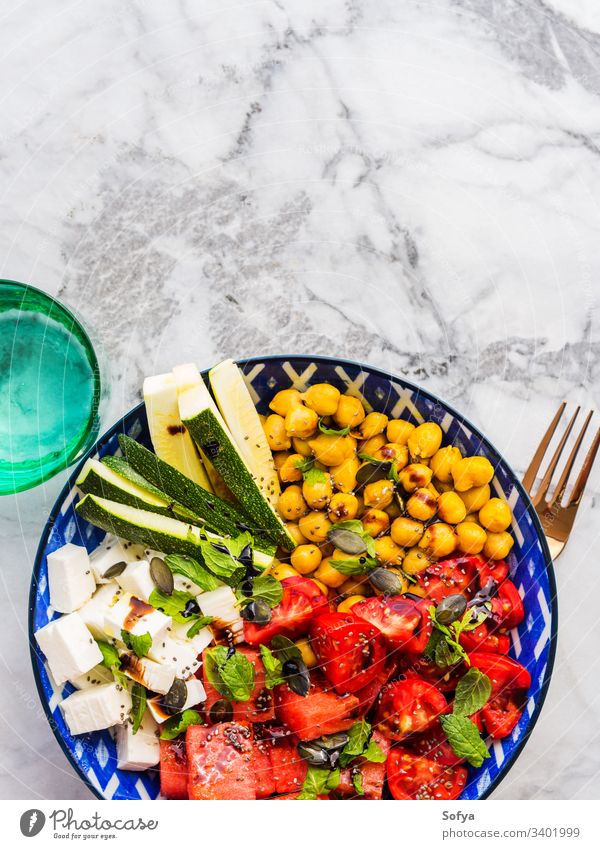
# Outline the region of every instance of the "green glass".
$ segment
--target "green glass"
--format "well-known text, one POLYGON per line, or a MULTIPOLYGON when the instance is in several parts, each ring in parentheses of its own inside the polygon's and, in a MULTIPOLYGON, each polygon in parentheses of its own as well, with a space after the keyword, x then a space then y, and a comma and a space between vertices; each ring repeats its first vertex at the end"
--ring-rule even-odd
POLYGON ((98 410, 101 390, 99 368, 92 344, 80 323, 68 310, 51 297, 37 289, 12 281, 0 281, 0 495, 18 492, 36 486, 68 466, 86 450, 97 436, 99 425, 98 410))

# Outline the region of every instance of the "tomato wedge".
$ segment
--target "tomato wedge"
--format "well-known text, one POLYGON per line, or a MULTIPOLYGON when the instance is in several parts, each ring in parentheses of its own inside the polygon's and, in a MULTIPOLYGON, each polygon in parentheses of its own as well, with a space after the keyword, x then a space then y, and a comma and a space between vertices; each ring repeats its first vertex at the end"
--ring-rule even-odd
POLYGON ((517 691, 505 692, 491 698, 481 710, 481 715, 487 731, 493 739, 501 739, 509 735, 517 724, 523 712, 525 696, 524 691, 517 691))
POLYGON ((492 685, 491 697, 480 712, 487 731, 495 739, 500 739, 510 734, 517 724, 522 714, 527 698, 527 691, 531 683, 531 678, 528 670, 515 660, 506 656, 481 652, 474 652, 469 656, 472 666, 481 670, 490 678, 492 685))
POLYGON ((486 621, 470 631, 462 632, 459 638, 459 642, 468 653, 473 652, 481 652, 507 654, 510 648, 510 638, 505 634, 501 634, 491 633, 486 621))
POLYGON ((377 628, 350 612, 324 613, 313 619, 310 629, 312 648, 320 662, 321 670, 337 692, 341 694, 358 691, 375 679, 382 670, 386 656, 386 649, 383 637, 377 628))
POLYGON ((471 666, 479 669, 491 679, 493 696, 507 689, 522 689, 527 690, 531 684, 531 677, 527 669, 515 660, 505 655, 483 652, 475 652, 469 655, 471 666))
POLYGON ((424 652, 432 632, 433 626, 429 610, 432 605, 431 599, 425 599, 415 603, 415 608, 421 615, 421 619, 411 638, 402 647, 404 651, 417 655, 424 652))
POLYGON ((508 565, 505 560, 491 561, 485 561, 479 558, 480 562, 477 566, 479 577, 480 588, 483 589, 488 583, 491 578, 499 586, 508 577, 509 571, 508 565))
POLYGON ((442 692, 451 692, 455 690, 459 679, 465 674, 465 668, 462 662, 453 667, 445 668, 440 668, 432 661, 427 660, 423 655, 419 656, 411 655, 404 658, 400 666, 401 671, 407 679, 417 679, 424 680, 433 685, 442 692))
POLYGON ((395 647, 404 648, 414 633, 421 620, 421 613, 413 602, 400 596, 380 596, 366 599, 353 606, 352 612, 361 619, 376 627, 395 647))
POLYGON ((509 630, 519 625, 523 620, 525 616, 523 603, 520 595, 514 583, 507 578, 498 588, 497 596, 492 601, 492 617, 499 628, 509 630))
POLYGON ((278 605, 272 609, 272 620, 267 625, 258 625, 248 622, 244 622, 244 637, 247 643, 253 646, 267 643, 275 636, 280 634, 292 638, 305 631, 311 619, 318 614, 328 610, 329 606, 327 598, 314 581, 306 578, 293 576, 282 581, 283 593, 282 599, 278 605))
POLYGON ((391 793, 395 800, 450 800, 458 798, 465 787, 467 778, 467 770, 460 766, 446 767, 433 760, 417 755, 402 748, 395 748, 390 752, 387 762, 387 781, 391 793))
POLYGON ((436 720, 434 724, 423 734, 417 736, 411 744, 411 750, 420 756, 428 758, 443 766, 456 766, 464 763, 464 759, 459 758, 454 752, 451 747, 439 720, 436 720))
POLYGON ((478 573, 481 563, 481 558, 474 556, 461 556, 439 561, 421 572, 417 576, 417 581, 429 598, 438 603, 446 596, 458 593, 463 593, 469 597, 476 589, 478 573))
POLYGON ((449 707, 442 692, 433 685, 422 679, 413 678, 392 683, 385 688, 376 709, 379 730, 394 740, 403 740, 409 735, 422 732, 431 726, 440 715, 446 713, 449 707))

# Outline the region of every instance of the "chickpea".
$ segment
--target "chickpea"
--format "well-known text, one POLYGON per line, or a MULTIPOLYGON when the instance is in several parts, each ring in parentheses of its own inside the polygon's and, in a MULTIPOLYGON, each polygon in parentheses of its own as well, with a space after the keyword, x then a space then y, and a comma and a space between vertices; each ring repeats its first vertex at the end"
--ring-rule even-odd
POLYGON ((289 449, 291 446, 291 441, 285 429, 285 422, 283 418, 277 414, 273 414, 268 416, 264 424, 264 429, 269 446, 272 451, 280 451, 289 449))
POLYGON ((385 434, 379 434, 362 442, 360 446, 360 452, 369 456, 375 456, 376 452, 388 442, 385 434))
POLYGON ((475 487, 479 487, 490 483, 494 474, 494 468, 488 459, 481 456, 464 457, 455 463, 452 468, 452 475, 455 489, 460 492, 464 492, 475 487))
POLYGON ((310 645, 310 643, 307 638, 301 638, 294 643, 300 651, 303 661, 308 668, 313 668, 318 664, 318 660, 310 645))
POLYGON ((350 427, 353 431, 362 423, 365 418, 365 410, 360 400, 354 396, 346 395, 341 395, 337 409, 333 415, 336 424, 341 428, 350 427))
POLYGON ((291 554, 291 565, 302 575, 306 575, 311 573, 320 565, 322 558, 321 552, 317 546, 313 544, 299 545, 291 554))
POLYGON ((388 422, 388 418, 385 414, 377 412, 372 412, 368 414, 360 425, 358 429, 361 439, 366 440, 370 439, 382 433, 386 428, 388 422))
POLYGON ((399 546, 416 546, 419 542, 424 532, 424 527, 422 523, 410 518, 401 516, 393 521, 391 528, 391 537, 399 546))
POLYGON ((505 531, 510 525, 512 517, 510 508, 506 502, 499 498, 492 498, 479 510, 479 520, 482 526, 488 530, 494 533, 505 531))
POLYGON ((337 611, 342 613, 347 612, 356 604, 366 599, 366 597, 362 595, 354 595, 347 598, 340 603, 337 607, 337 611))
POLYGON ((300 393, 298 390, 290 388, 278 392, 269 404, 269 408, 279 415, 285 417, 292 408, 302 405, 302 398, 300 393))
MULTIPOLYGON (((329 558, 324 558, 315 573, 315 578, 320 581, 328 587, 336 588, 342 585, 345 581, 345 576, 332 566, 329 558)), ((348 555, 345 553, 343 559, 348 559, 348 555)))
POLYGON ((452 483, 452 469, 455 463, 462 459, 462 455, 459 449, 455 446, 446 446, 438 450, 432 457, 430 461, 430 467, 435 478, 442 483, 452 483))
POLYGON ((514 539, 507 531, 488 533, 483 550, 484 557, 493 560, 503 559, 507 557, 514 543, 514 539))
POLYGON ((430 484, 432 477, 432 473, 430 469, 424 465, 419 463, 416 463, 408 465, 399 472, 399 482, 406 492, 412 492, 419 488, 424 488, 430 484))
POLYGON ((374 456, 380 460, 393 463, 397 471, 399 472, 407 466, 409 458, 408 453, 408 448, 404 445, 391 443, 387 443, 379 449, 374 456))
POLYGON ((375 539, 374 544, 377 558, 380 563, 391 565, 398 565, 402 563, 404 554, 404 550, 394 542, 391 536, 387 535, 375 539))
POLYGON ((287 564, 275 560, 270 569, 270 574, 279 581, 292 577, 299 577, 299 573, 294 568, 287 564))
POLYGON ((303 405, 292 408, 285 417, 285 427, 289 436, 305 439, 309 438, 316 432, 318 424, 318 417, 316 413, 303 405))
POLYGON ((420 521, 427 521, 435 515, 437 508, 437 500, 426 488, 418 488, 407 501, 406 508, 410 516, 420 521))
POLYGON ((327 517, 325 513, 317 511, 311 511, 301 518, 298 522, 300 531, 306 539, 318 544, 326 541, 327 537, 327 533, 332 524, 327 517))
POLYGON ((301 533, 298 524, 291 522, 286 522, 285 526, 288 532, 294 541, 296 546, 304 544, 308 541, 306 539, 301 533))
MULTIPOLYGON (((405 555, 402 566, 404 572, 411 575, 416 574, 424 570, 430 565, 430 561, 426 554, 421 548, 413 547, 408 550, 405 555)), ((413 585, 411 585, 411 592, 413 592, 413 585)))
POLYGON ((387 513, 380 509, 370 509, 361 516, 361 520, 364 529, 367 534, 372 537, 376 537, 380 534, 388 530, 390 523, 389 517, 387 513))
POLYGON ((426 487, 425 487, 437 500, 439 497, 440 493, 436 487, 431 483, 426 487))
POLYGON ((316 412, 318 416, 331 416, 335 414, 337 410, 340 398, 340 391, 335 387, 329 384, 322 383, 311 386, 304 394, 304 403, 311 409, 316 412))
POLYGON ((466 515, 466 508, 464 502, 458 494, 452 491, 448 491, 440 494, 438 500, 438 516, 445 522, 456 525, 464 520, 466 515))
POLYGON ((460 492, 459 495, 463 502, 468 513, 475 513, 479 511, 490 498, 491 492, 489 484, 485 484, 482 486, 473 488, 464 492, 460 492))
POLYGON ((429 556, 437 559, 448 556, 455 550, 457 543, 457 538, 452 527, 444 523, 440 522, 433 524, 427 528, 419 544, 420 547, 425 549, 429 556))
POLYGON ((344 493, 351 493, 356 487, 356 475, 361 464, 356 455, 346 458, 339 466, 333 466, 330 470, 334 487, 344 493))
POLYGON ((358 512, 358 499, 353 494, 341 492, 333 495, 329 503, 328 510, 328 516, 331 521, 335 523, 344 520, 350 520, 355 518, 358 512))
POLYGON ((283 462, 278 469, 279 477, 282 483, 290 483, 302 480, 303 475, 298 465, 303 462, 305 458, 299 454, 291 453, 293 454, 287 454, 283 462))
POLYGON ((389 421, 387 428, 387 437, 390 442, 400 444, 406 445, 411 434, 415 429, 415 425, 407 420, 399 419, 393 419, 389 421))
POLYGON ((294 521, 305 515, 308 511, 308 507, 303 497, 301 488, 297 485, 291 485, 281 492, 279 498, 277 508, 283 519, 294 521))
POLYGON ((426 422, 416 427, 411 433, 408 438, 408 449, 412 458, 418 461, 423 458, 430 458, 437 452, 441 445, 443 433, 439 425, 434 422, 426 422))
POLYGON ((367 507, 375 507, 379 509, 383 509, 389 505, 392 501, 394 496, 394 482, 384 479, 366 485, 364 489, 363 494, 364 502, 367 507))
POLYGON ((273 461, 275 468, 278 472, 290 455, 290 451, 282 451, 273 453, 273 461))
POLYGON ((297 453, 304 457, 312 457, 312 450, 309 444, 309 440, 304 440, 297 437, 293 437, 292 442, 293 450, 297 453))
POLYGON ((351 436, 336 436, 321 433, 309 442, 310 447, 318 461, 328 466, 339 466, 342 462, 350 457, 354 454, 356 442, 351 436))
POLYGON ((477 554, 481 552, 484 547, 486 540, 486 533, 479 525, 472 522, 462 522, 457 525, 455 530, 458 540, 458 548, 462 553, 469 554, 477 554))
POLYGON ((313 510, 322 510, 326 508, 332 495, 332 488, 330 476, 323 472, 318 475, 312 474, 305 479, 302 488, 302 493, 305 500, 309 507, 313 510))

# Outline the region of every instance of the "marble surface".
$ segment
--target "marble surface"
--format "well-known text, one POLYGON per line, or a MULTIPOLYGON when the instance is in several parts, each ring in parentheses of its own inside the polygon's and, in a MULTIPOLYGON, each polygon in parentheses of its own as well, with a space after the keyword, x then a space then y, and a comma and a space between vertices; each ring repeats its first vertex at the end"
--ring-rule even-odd
MULTIPOLYGON (((247 2, 132 0, 99 4, 8 0, 2 6, 3 73, 0 83, 0 276, 28 281, 64 299, 92 329, 110 388, 102 409, 106 426, 139 399, 142 375, 194 358, 202 368, 223 357, 279 352, 309 352, 354 357, 400 373, 455 403, 484 429, 520 473, 560 399, 596 408, 600 405, 598 320, 600 264, 600 11, 594 0, 430 0, 356 0, 247 2)), ((600 787, 599 522, 600 471, 596 470, 581 509, 574 538, 558 564, 560 636, 555 673, 544 712, 523 754, 494 798, 598 798, 600 787)), ((65 475, 34 491, 0 500, 0 683, 0 798, 88 798, 55 742, 38 702, 29 666, 26 615, 30 570, 42 526, 65 475)))

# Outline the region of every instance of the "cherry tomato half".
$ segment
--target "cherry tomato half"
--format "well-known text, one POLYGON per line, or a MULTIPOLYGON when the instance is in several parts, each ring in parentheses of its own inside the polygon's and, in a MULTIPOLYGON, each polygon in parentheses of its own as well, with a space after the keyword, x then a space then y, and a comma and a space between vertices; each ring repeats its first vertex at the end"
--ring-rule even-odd
POLYGON ((321 669, 336 691, 341 694, 358 691, 375 679, 382 670, 386 656, 386 649, 383 637, 377 628, 350 612, 344 613, 324 613, 315 618, 310 625, 311 646, 321 664, 321 669))
POLYGON ((429 728, 440 715, 448 712, 448 705, 442 692, 433 685, 422 679, 413 678, 395 682, 384 688, 376 710, 379 730, 393 740, 403 740, 409 735, 422 732, 429 728))
POLYGON ((402 748, 395 748, 390 752, 387 762, 387 775, 388 785, 394 799, 401 800, 411 799, 416 800, 447 800, 456 799, 465 788, 467 777, 467 770, 461 766, 451 767, 446 767, 427 758, 417 755, 402 748))
POLYGON ((400 596, 381 596, 366 599, 352 606, 352 613, 374 626, 391 642, 398 648, 404 648, 412 636, 421 620, 421 613, 413 602, 400 596))

